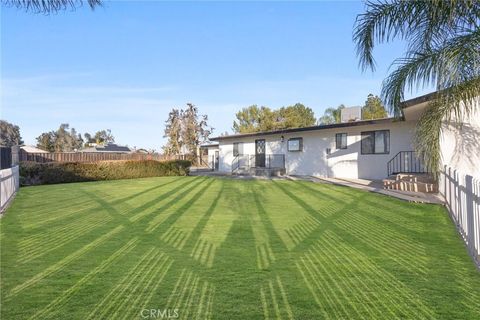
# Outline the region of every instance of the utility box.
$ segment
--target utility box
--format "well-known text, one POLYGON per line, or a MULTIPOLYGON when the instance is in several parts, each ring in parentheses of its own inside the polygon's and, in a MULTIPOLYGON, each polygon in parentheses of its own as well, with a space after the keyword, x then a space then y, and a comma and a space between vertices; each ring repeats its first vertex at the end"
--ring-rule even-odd
POLYGON ((352 122, 362 120, 362 109, 359 105, 358 107, 349 107, 342 109, 341 110, 341 122, 343 123, 348 122, 352 122))

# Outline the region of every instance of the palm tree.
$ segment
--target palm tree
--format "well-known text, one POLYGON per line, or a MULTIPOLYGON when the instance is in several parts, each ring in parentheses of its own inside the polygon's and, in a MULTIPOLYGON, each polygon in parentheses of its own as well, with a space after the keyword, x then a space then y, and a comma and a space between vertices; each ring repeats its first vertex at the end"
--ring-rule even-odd
POLYGON ((397 116, 402 116, 401 103, 404 99, 404 91, 419 88, 435 87, 437 92, 417 124, 414 142, 415 148, 423 158, 429 169, 438 174, 440 162, 440 137, 442 121, 460 121, 471 114, 480 93, 480 1, 472 0, 450 0, 408 1, 400 0, 375 2, 367 1, 366 12, 357 16, 353 37, 356 44, 360 65, 364 71, 368 69, 375 70, 375 62, 372 54, 375 44, 386 43, 395 39, 406 41, 407 49, 404 57, 396 59, 392 64, 394 70, 384 81, 382 87, 382 97, 390 111, 397 116))
POLYGON ((318 119, 318 124, 323 125, 333 124, 342 122, 341 121, 341 110, 345 108, 346 107, 342 104, 336 108, 329 108, 325 109, 324 114, 323 116, 318 119))
POLYGON ((15 7, 19 9, 22 9, 28 12, 41 13, 48 14, 57 12, 61 10, 71 9, 75 9, 80 6, 86 1, 92 10, 96 7, 101 6, 103 0, 37 0, 0 0, 3 5, 8 6, 15 7))

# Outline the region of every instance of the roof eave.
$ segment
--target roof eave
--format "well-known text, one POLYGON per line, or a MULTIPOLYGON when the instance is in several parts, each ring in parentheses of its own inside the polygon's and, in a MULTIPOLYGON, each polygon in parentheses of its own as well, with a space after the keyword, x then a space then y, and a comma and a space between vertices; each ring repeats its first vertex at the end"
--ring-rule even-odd
POLYGON ((269 131, 250 133, 231 135, 225 136, 220 136, 209 139, 213 141, 218 141, 230 139, 242 138, 259 136, 281 134, 310 131, 314 131, 332 129, 338 128, 359 126, 393 122, 397 121, 401 121, 404 119, 398 118, 391 117, 393 118, 387 118, 371 120, 365 120, 350 122, 332 124, 328 125, 324 125, 307 127, 286 129, 281 130, 269 131))

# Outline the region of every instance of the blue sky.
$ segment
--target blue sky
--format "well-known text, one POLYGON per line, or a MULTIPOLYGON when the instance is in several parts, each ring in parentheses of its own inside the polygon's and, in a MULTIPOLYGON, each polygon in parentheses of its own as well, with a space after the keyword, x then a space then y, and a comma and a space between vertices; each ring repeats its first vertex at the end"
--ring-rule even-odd
POLYGON ((363 11, 363 2, 210 2, 106 1, 105 6, 92 12, 87 7, 48 16, 31 14, 11 8, 1 8, 1 118, 19 125, 25 142, 32 145, 41 132, 56 129, 60 123, 68 123, 82 133, 110 128, 119 144, 160 149, 163 143, 164 122, 171 107, 183 107, 188 101, 196 104, 201 112, 208 115, 215 134, 231 130, 235 111, 252 104, 265 105, 275 108, 300 102, 312 108, 318 118, 326 108, 340 105, 362 105, 369 93, 378 94, 392 60, 403 53, 403 43, 382 44, 375 52, 378 65, 376 73, 362 73, 358 66, 351 34, 356 15, 363 11))

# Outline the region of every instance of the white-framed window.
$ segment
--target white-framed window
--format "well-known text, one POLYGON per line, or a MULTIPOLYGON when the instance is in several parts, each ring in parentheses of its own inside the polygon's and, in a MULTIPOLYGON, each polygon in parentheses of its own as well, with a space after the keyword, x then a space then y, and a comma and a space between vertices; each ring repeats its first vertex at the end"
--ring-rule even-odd
POLYGON ((236 156, 243 155, 243 142, 237 142, 233 143, 233 156, 236 156))
POLYGON ((298 138, 294 138, 288 139, 287 146, 287 150, 290 152, 298 152, 303 151, 303 138, 299 137, 298 138))
POLYGON ((347 149, 347 133, 337 133, 335 137, 336 143, 336 149, 347 149))
POLYGON ((390 130, 378 130, 376 131, 369 131, 361 132, 361 154, 388 154, 390 150, 390 130))

